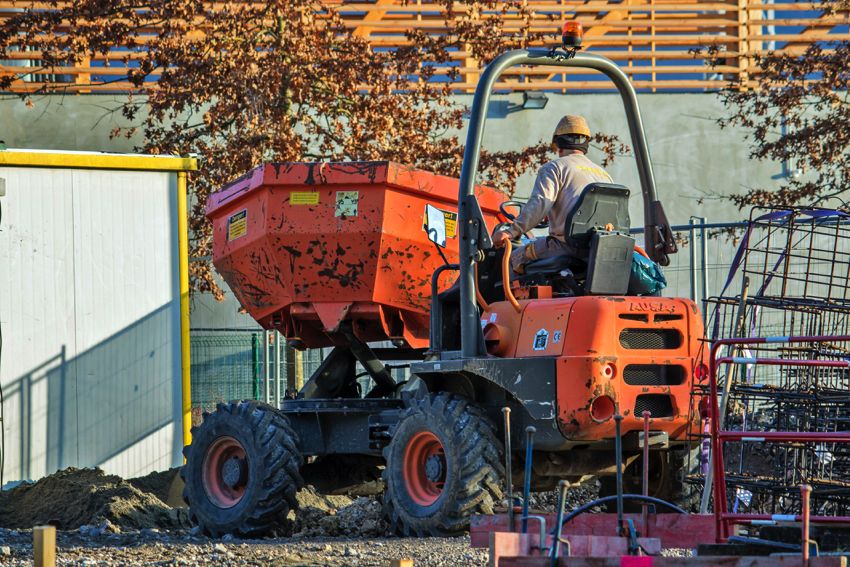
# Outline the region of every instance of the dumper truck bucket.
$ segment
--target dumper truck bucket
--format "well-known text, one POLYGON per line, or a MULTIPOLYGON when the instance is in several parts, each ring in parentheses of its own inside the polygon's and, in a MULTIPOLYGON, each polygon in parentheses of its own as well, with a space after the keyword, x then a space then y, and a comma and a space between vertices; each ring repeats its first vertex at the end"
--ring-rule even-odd
MULTIPOLYGON (((302 347, 317 348, 349 343, 338 330, 342 322, 356 320, 353 332, 363 342, 391 340, 400 347, 427 348, 432 274, 444 261, 425 231, 424 216, 428 204, 446 215, 445 255, 450 262, 458 262, 457 208, 458 180, 389 162, 353 162, 345 163, 281 163, 260 166, 209 196, 206 215, 213 224, 213 264, 249 314, 266 329, 277 329, 290 339, 298 339, 302 347)), ((479 185, 474 192, 480 203, 488 230, 495 226, 504 194, 479 185)), ((456 272, 445 272, 444 290, 456 276, 456 272)))

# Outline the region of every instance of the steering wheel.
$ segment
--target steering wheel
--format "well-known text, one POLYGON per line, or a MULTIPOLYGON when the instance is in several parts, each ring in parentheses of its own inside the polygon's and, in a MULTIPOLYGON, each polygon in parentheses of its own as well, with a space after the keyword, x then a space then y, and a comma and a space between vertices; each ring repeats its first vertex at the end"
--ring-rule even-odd
MULTIPOLYGON (((513 222, 516 218, 516 215, 507 211, 505 207, 515 207, 520 213, 524 205, 523 203, 516 201, 506 201, 501 203, 499 207, 501 214, 513 222)), ((550 223, 546 221, 542 221, 534 228, 541 229, 548 228, 550 223)))
MULTIPOLYGON (((493 230, 492 234, 496 234, 498 232, 506 230, 513 226, 512 223, 502 222, 496 225, 493 230)), ((519 245, 521 242, 521 235, 512 239, 515 243, 515 245, 519 245)))

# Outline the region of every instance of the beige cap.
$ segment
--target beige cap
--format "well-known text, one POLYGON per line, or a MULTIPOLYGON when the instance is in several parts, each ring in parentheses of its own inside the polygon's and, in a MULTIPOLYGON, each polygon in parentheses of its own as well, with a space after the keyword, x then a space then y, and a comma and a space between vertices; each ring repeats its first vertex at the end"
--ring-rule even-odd
POLYGON ((571 116, 567 115, 560 120, 553 134, 552 142, 553 146, 555 145, 554 141, 557 136, 568 134, 584 135, 590 138, 591 134, 589 128, 585 119, 579 116, 571 116))

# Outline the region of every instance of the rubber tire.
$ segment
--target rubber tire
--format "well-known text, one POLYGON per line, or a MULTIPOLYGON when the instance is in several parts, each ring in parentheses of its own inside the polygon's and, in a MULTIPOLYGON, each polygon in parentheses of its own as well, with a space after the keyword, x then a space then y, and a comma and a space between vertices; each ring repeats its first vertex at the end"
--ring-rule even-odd
MULTIPOLYGON (((693 511, 698 507, 701 496, 699 487, 685 482, 685 476, 699 472, 699 452, 697 448, 689 449, 684 447, 663 452, 650 452, 650 463, 649 496, 663 500, 689 512, 693 511), (690 451, 690 464, 687 458, 690 451)), ((625 471, 623 494, 642 494, 642 457, 638 457, 625 471)), ((600 486, 599 497, 613 496, 617 494, 616 476, 600 476, 600 486)), ((624 511, 628 513, 640 513, 642 505, 632 502, 624 502, 624 511)), ((659 509, 658 513, 669 513, 669 511, 659 509)))
POLYGON ((394 430, 391 443, 383 452, 387 464, 382 476, 387 488, 383 501, 382 515, 397 535, 425 537, 431 536, 444 537, 456 536, 468 531, 472 514, 492 514, 494 506, 503 499, 500 483, 505 474, 501 459, 504 449, 496 434, 496 427, 480 408, 466 398, 445 392, 437 394, 430 394, 421 400, 414 400, 394 430), (429 431, 439 439, 445 449, 447 465, 447 474, 444 490, 436 502, 428 506, 422 506, 414 502, 408 494, 403 476, 403 461, 407 444, 413 435, 422 431, 429 431))
POLYGON ((190 517, 201 529, 202 533, 215 538, 228 534, 243 538, 255 538, 274 531, 285 519, 289 511, 297 508, 296 493, 305 484, 299 472, 304 460, 297 447, 298 439, 284 415, 271 406, 257 401, 234 401, 227 403, 219 403, 215 412, 204 414, 204 421, 200 426, 192 428, 192 443, 183 450, 186 461, 179 474, 185 483, 183 499, 189 506, 190 517), (222 436, 231 436, 240 442, 245 450, 250 469, 247 492, 236 505, 228 509, 217 508, 207 497, 201 479, 201 470, 206 450, 215 439, 222 436))

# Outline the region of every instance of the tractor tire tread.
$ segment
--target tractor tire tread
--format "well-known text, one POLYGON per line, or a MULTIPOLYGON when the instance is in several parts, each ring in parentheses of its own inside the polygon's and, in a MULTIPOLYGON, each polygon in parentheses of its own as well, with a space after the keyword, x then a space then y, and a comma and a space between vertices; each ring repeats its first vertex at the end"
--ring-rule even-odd
POLYGON ((419 418, 429 419, 442 424, 452 437, 452 442, 457 449, 458 456, 455 461, 459 469, 453 493, 449 494, 440 510, 426 519, 414 517, 397 503, 393 488, 394 462, 402 460, 405 448, 391 444, 383 450, 387 465, 382 475, 387 487, 384 497, 382 513, 393 531, 401 536, 438 537, 456 536, 468 529, 471 514, 492 514, 495 504, 503 498, 499 482, 504 475, 504 467, 499 460, 504 448, 495 435, 495 426, 480 408, 469 400, 454 394, 442 392, 428 395, 422 400, 413 400, 396 428, 402 427, 405 420, 419 418))
POLYGON ((182 497, 189 507, 190 518, 199 526, 202 532, 212 537, 218 537, 227 533, 244 538, 260 537, 273 531, 284 521, 288 512, 298 508, 297 491, 305 485, 299 471, 304 458, 297 448, 298 438, 285 416, 272 406, 255 400, 239 400, 226 403, 218 403, 214 413, 204 413, 202 425, 192 428, 193 443, 183 449, 187 464, 181 469, 180 476, 186 484, 182 497), (257 499, 250 510, 246 510, 230 522, 211 517, 197 505, 196 498, 204 498, 204 488, 196 480, 193 469, 201 465, 203 456, 192 456, 198 439, 206 429, 226 420, 245 433, 244 441, 252 446, 245 451, 251 451, 250 462, 253 467, 261 466, 261 481, 254 489, 257 493, 257 499))

